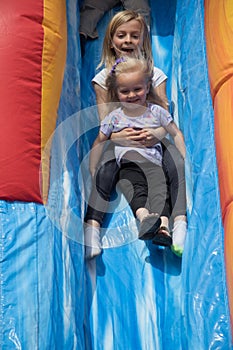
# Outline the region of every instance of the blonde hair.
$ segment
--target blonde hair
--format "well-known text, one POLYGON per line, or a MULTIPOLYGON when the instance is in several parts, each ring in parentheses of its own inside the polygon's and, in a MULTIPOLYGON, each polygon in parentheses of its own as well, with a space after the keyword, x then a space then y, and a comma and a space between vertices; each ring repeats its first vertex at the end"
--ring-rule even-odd
POLYGON ((120 103, 117 92, 117 79, 120 74, 138 71, 142 72, 145 78, 145 82, 150 84, 150 88, 147 97, 147 101, 164 107, 163 101, 156 93, 152 85, 153 69, 144 57, 139 57, 141 58, 136 57, 126 56, 127 57, 122 57, 116 60, 110 72, 107 77, 106 81, 106 85, 108 92, 108 102, 118 102, 114 107, 115 109, 120 103))
POLYGON ((133 20, 135 20, 139 22, 141 26, 142 44, 142 54, 147 61, 153 66, 153 61, 151 43, 150 37, 147 25, 145 20, 143 16, 136 12, 131 10, 123 10, 125 11, 118 12, 111 20, 107 28, 103 44, 102 55, 100 63, 97 68, 100 68, 104 63, 106 67, 109 68, 113 65, 117 57, 116 56, 114 48, 112 48, 112 43, 113 37, 119 27, 120 26, 133 20))

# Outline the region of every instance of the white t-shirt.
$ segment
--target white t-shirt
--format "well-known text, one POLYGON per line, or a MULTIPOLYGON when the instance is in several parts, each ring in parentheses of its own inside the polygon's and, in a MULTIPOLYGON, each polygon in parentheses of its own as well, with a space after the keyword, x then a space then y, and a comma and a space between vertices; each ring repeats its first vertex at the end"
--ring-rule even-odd
MULTIPOLYGON (((152 80, 152 86, 155 87, 159 86, 161 83, 167 80, 167 76, 164 74, 162 70, 156 67, 154 67, 154 72, 152 80)), ((107 69, 105 68, 95 75, 96 76, 92 79, 92 83, 95 83, 102 87, 102 88, 106 90, 106 86, 105 82, 107 75, 107 69)))
MULTIPOLYGON (((158 105, 152 104, 148 104, 148 107, 144 114, 137 117, 130 117, 125 115, 121 107, 120 107, 113 111, 105 117, 101 123, 100 131, 109 138, 112 132, 117 132, 123 129, 128 127, 137 128, 141 129, 146 127, 151 128, 156 128, 161 126, 165 127, 173 121, 172 116, 168 112, 168 111, 158 105)), ((140 148, 138 147, 130 147, 115 145, 115 156, 118 164, 125 153, 129 151, 135 151, 142 155, 143 157, 156 164, 160 166, 162 165, 162 147, 160 142, 155 145, 151 147, 140 148)))

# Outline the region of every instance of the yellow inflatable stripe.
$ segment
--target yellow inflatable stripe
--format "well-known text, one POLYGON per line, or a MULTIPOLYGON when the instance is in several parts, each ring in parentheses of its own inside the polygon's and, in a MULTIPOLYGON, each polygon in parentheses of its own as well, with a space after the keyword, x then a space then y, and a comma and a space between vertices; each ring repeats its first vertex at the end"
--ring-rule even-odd
POLYGON ((42 84, 41 127, 41 153, 42 157, 41 176, 41 189, 43 201, 46 202, 48 190, 49 176, 49 154, 44 154, 43 152, 46 145, 56 126, 57 112, 59 103, 66 60, 67 36, 66 7, 66 0, 44 0, 44 18, 42 24, 44 32, 44 38, 42 64, 42 84))

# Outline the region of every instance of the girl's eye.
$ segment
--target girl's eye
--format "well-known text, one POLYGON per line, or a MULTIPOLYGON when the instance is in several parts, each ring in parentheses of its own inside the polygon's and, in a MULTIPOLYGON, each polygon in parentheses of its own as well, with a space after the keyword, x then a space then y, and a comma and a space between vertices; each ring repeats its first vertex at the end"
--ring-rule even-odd
POLYGON ((122 33, 118 33, 117 35, 117 39, 118 38, 122 39, 125 35, 122 33))

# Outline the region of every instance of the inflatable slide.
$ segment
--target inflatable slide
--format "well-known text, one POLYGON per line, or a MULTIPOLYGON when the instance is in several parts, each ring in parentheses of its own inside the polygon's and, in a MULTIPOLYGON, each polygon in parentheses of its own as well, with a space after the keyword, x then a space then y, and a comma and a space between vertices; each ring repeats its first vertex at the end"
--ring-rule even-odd
POLYGON ((95 96, 91 83, 101 56, 101 48, 107 24, 114 14, 122 9, 121 4, 105 14, 98 24, 99 38, 86 44, 85 56, 81 58, 78 32, 81 0, 7 0, 0 3, 0 93, 1 128, 0 167, 0 343, 1 349, 76 350, 193 350, 232 349, 233 282, 231 229, 233 224, 232 207, 233 190, 232 181, 232 139, 231 135, 232 95, 232 56, 233 6, 230 0, 175 0, 151 1, 151 37, 155 64, 168 75, 167 93, 174 107, 174 118, 184 134, 187 151, 186 165, 188 233, 182 258, 178 258, 167 248, 162 250, 137 239, 137 227, 131 211, 120 191, 114 192, 103 230, 103 254, 90 262, 84 261, 83 222, 91 181, 88 166, 89 151, 98 129, 98 117, 95 96))

